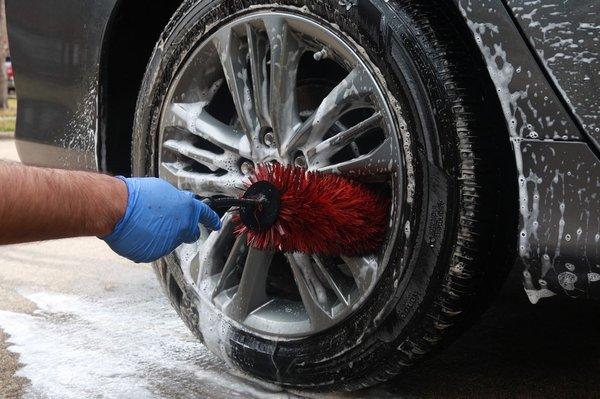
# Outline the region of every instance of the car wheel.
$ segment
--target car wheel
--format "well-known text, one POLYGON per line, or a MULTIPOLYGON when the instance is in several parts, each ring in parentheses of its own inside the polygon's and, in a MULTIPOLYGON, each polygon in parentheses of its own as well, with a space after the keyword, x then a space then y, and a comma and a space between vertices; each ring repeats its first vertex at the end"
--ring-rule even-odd
POLYGON ((167 26, 151 57, 138 100, 133 139, 133 165, 135 175, 159 175, 178 187, 204 195, 240 195, 246 177, 259 162, 291 163, 324 172, 341 173, 366 183, 390 197, 389 224, 385 243, 378 253, 360 258, 311 256, 248 249, 244 237, 236 237, 229 212, 222 214, 224 229, 215 233, 204 230, 197 243, 182 246, 153 265, 180 316, 207 347, 230 365, 256 377, 283 385, 324 389, 358 389, 389 378, 450 340, 484 309, 514 260, 512 234, 516 218, 505 209, 512 198, 499 167, 510 152, 498 118, 496 104, 481 77, 485 72, 457 24, 453 10, 443 4, 385 1, 311 1, 249 2, 215 1, 185 1, 167 26))

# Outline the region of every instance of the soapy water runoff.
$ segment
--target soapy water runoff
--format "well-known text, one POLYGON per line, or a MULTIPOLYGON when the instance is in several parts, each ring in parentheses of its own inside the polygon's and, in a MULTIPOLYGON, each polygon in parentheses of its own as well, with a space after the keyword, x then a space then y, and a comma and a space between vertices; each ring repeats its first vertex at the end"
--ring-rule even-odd
MULTIPOLYGON (((25 397, 45 398, 120 397, 151 398, 158 397, 248 398, 291 397, 284 392, 270 392, 268 386, 256 386, 226 371, 222 363, 208 352, 185 327, 162 293, 151 271, 147 268, 137 268, 137 278, 130 285, 125 281, 115 281, 90 295, 34 290, 18 287, 17 293, 38 308, 30 314, 1 310, 0 315, 0 328, 10 336, 8 342, 10 351, 18 354, 22 367, 16 374, 28 379, 30 384, 25 391, 25 397)), ((19 252, 9 247, 7 257, 19 252)), ((123 276, 132 276, 129 269, 123 276)))
POLYGON ((126 262, 109 253, 100 241, 90 238, 3 247, 0 253, 0 312, 0 329, 9 335, 8 350, 17 354, 22 365, 16 374, 27 379, 23 393, 23 398, 208 398, 344 398, 454 397, 519 394, 540 397, 556 393, 588 395, 596 391, 595 376, 600 370, 597 360, 600 353, 598 314, 600 306, 566 301, 562 298, 552 298, 553 304, 530 305, 522 292, 517 272, 498 301, 480 322, 451 347, 435 358, 387 384, 357 393, 331 393, 323 396, 312 392, 285 391, 271 385, 256 383, 233 373, 201 345, 180 320, 164 296, 149 266, 126 262), (18 311, 3 299, 1 290, 11 290, 35 311, 18 311), (86 255, 76 255, 82 248, 86 255))

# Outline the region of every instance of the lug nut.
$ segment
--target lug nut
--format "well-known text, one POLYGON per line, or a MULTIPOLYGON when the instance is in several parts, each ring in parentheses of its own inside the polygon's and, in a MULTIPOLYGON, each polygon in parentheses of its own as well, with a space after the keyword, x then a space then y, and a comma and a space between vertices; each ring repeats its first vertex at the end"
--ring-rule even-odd
POLYGON ((266 132, 263 137, 263 141, 266 146, 271 147, 274 145, 275 140, 274 136, 272 132, 266 132))
POLYGON ((248 175, 253 172, 254 168, 253 162, 245 161, 240 165, 240 169, 241 171, 244 175, 248 175))
POLYGON ((307 167, 307 162, 305 157, 303 156, 297 156, 294 161, 294 165, 298 167, 305 168, 307 167))
POLYGON ((314 53, 313 57, 315 61, 319 61, 328 57, 328 54, 326 48, 324 48, 318 52, 314 53))

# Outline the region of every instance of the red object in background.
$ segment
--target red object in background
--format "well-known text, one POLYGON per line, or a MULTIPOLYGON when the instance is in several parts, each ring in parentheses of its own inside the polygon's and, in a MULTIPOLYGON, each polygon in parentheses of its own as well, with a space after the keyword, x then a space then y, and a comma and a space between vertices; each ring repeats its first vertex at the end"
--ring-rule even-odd
POLYGON ((236 229, 237 234, 247 234, 248 245, 261 250, 280 250, 284 252, 299 252, 332 256, 343 255, 356 256, 376 252, 382 245, 388 225, 389 198, 360 183, 338 175, 309 172, 302 168, 274 163, 260 164, 249 180, 248 186, 259 181, 266 181, 274 185, 280 192, 280 206, 278 218, 271 227, 263 231, 253 231, 241 223, 238 216, 235 221, 238 225, 236 229))
POLYGON ((7 65, 6 70, 6 72, 8 79, 14 79, 14 73, 12 65, 7 65))

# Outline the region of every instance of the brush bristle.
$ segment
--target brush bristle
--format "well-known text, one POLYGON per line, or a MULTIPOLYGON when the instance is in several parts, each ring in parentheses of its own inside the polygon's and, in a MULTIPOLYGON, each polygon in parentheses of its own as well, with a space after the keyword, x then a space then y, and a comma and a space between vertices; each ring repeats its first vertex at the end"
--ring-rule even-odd
POLYGON ((285 252, 298 252, 331 256, 344 255, 355 256, 376 252, 382 245, 387 227, 389 199, 362 184, 338 175, 309 172, 302 168, 274 163, 258 165, 253 175, 249 178, 248 185, 261 181, 266 181, 274 185, 280 191, 280 211, 277 220, 269 229, 260 232, 249 229, 236 218, 236 234, 247 234, 248 245, 261 250, 279 250, 285 252))

